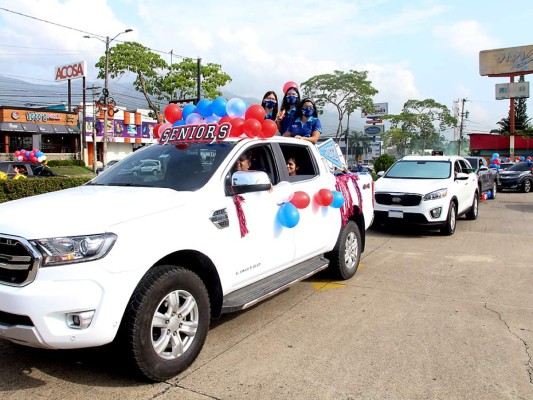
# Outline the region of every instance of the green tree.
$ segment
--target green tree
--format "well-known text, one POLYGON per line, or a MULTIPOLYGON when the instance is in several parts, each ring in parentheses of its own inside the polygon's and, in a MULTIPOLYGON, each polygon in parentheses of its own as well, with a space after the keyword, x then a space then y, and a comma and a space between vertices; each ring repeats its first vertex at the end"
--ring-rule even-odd
MULTIPOLYGON (((167 74, 158 78, 157 81, 155 93, 158 98, 167 101, 174 99, 180 100, 197 97, 198 62, 190 58, 184 58, 181 62, 172 64, 167 74)), ((221 65, 212 63, 206 65, 200 64, 201 90, 203 97, 213 99, 222 95, 218 88, 224 86, 231 81, 231 77, 226 73, 221 70, 221 65)))
MULTIPOLYGON (((174 99, 197 98, 198 65, 193 59, 187 58, 170 66, 157 54, 146 47, 136 42, 124 42, 110 48, 108 56, 108 72, 111 79, 122 76, 128 73, 133 73, 136 78, 133 84, 136 90, 143 94, 153 117, 157 117, 161 112, 158 105, 159 101, 167 101, 174 99), (158 100, 154 102, 154 98, 158 100)), ((201 89, 204 97, 212 98, 222 95, 218 88, 231 81, 231 76, 221 71, 221 65, 209 63, 200 67, 201 89)), ((99 69, 98 78, 105 79, 105 54, 95 65, 99 69)))
MULTIPOLYGON (((151 100, 156 91, 156 82, 159 75, 163 73, 168 67, 166 62, 157 54, 151 51, 146 47, 136 42, 125 42, 109 48, 108 59, 108 72, 111 79, 125 75, 127 73, 133 73, 136 78, 133 84, 136 90, 144 95, 147 102, 148 106, 157 117, 160 111, 157 105, 151 100)), ((105 79, 105 67, 106 59, 104 54, 95 65, 99 69, 98 78, 105 79)))
POLYGON ((446 129, 457 125, 457 119, 451 115, 448 108, 432 99, 424 100, 409 100, 405 103, 401 113, 396 115, 390 114, 382 117, 383 119, 390 120, 392 128, 400 127, 403 131, 412 135, 411 142, 411 147, 416 143, 423 153, 428 144, 433 145, 440 142, 440 133, 446 129))
POLYGON ((313 99, 319 108, 323 108, 326 104, 330 104, 335 107, 338 113, 338 126, 335 139, 339 140, 343 132, 342 123, 344 116, 351 114, 354 110, 364 108, 369 110, 373 108, 373 102, 372 97, 378 92, 367 78, 369 72, 365 71, 360 72, 352 70, 345 72, 336 70, 331 74, 324 74, 315 76, 302 83, 301 87, 302 95, 313 99))
POLYGON ((383 144, 385 148, 394 146, 396 147, 396 151, 401 158, 408 153, 407 152, 410 143, 414 136, 412 133, 405 131, 401 128, 397 127, 392 127, 382 135, 383 144))
POLYGON ((383 154, 377 158, 374 162, 374 169, 376 172, 385 171, 392 166, 396 160, 394 157, 388 154, 383 154))

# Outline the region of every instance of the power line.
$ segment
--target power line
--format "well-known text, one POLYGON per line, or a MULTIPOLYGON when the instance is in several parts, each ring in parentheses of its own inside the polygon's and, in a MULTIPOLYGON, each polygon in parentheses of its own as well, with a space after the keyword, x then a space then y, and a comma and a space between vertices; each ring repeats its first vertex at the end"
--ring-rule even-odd
MULTIPOLYGON (((0 7, 0 11, 1 10, 21 16, 39 21, 67 29, 75 31, 100 38, 101 40, 105 40, 107 36, 92 33, 90 32, 75 28, 64 25, 54 22, 46 20, 32 16, 18 12, 4 8, 5 7, 0 7)), ((157 52, 163 54, 175 56, 183 59, 188 58, 193 60, 197 60, 198 58, 182 56, 174 53, 173 50, 169 51, 164 51, 146 47, 149 51, 157 52)), ((119 42, 124 43, 123 41, 117 40, 115 41, 119 42)))

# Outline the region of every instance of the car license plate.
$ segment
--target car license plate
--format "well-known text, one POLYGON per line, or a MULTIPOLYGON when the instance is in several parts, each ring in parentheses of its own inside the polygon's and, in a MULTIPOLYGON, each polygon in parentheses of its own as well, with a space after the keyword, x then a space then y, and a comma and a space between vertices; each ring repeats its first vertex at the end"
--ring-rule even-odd
POLYGON ((388 213, 388 217, 391 218, 403 218, 403 211, 395 210, 389 210, 388 213))

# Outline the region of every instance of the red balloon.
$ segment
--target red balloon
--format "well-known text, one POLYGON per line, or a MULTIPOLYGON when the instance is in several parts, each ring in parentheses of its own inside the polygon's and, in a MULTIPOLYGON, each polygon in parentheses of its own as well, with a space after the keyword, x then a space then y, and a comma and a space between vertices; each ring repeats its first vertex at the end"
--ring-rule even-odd
POLYGON ((230 137, 239 137, 243 132, 244 122, 245 122, 243 118, 234 118, 232 119, 231 119, 230 123, 232 126, 230 134, 230 137))
POLYGON ((303 209, 307 207, 310 203, 310 199, 309 195, 305 192, 301 191, 295 191, 292 198, 290 202, 299 209, 303 209))
POLYGON ((182 110, 177 104, 171 103, 165 107, 164 114, 167 121, 172 124, 176 121, 181 120, 182 118, 182 110))
POLYGON ((246 135, 251 138, 252 138, 256 137, 260 135, 262 130, 262 126, 260 122, 256 119, 246 119, 243 125, 243 130, 246 135))
POLYGON ((21 153, 18 149, 17 151, 14 152, 14 155, 17 157, 22 154, 21 153))
POLYGON ((221 118, 218 122, 219 125, 225 123, 231 123, 232 118, 229 116, 225 116, 221 118))
POLYGON ((261 122, 264 120, 266 113, 264 109, 261 105, 257 104, 252 104, 254 105, 249 106, 245 113, 245 120, 254 119, 261 122))
POLYGON ((262 131, 260 135, 258 135, 262 138, 268 138, 272 137, 276 134, 277 130, 277 126, 275 122, 274 121, 269 119, 265 119, 262 123, 262 131))
POLYGON ((315 198, 318 204, 322 206, 327 206, 331 205, 334 199, 332 192, 328 189, 320 189, 315 196, 315 198))
POLYGON ((283 87, 283 92, 285 95, 289 88, 295 88, 299 90, 299 88, 298 84, 292 81, 289 81, 285 83, 283 87))
POLYGON ((155 125, 153 129, 153 136, 156 138, 160 138, 159 130, 162 124, 159 123, 155 125))

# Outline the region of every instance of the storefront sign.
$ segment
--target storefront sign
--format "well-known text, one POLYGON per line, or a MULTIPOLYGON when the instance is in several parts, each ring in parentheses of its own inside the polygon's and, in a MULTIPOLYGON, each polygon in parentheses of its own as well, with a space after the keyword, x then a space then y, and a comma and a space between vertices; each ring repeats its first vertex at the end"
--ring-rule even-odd
POLYGON ((71 64, 55 67, 55 81, 61 81, 71 79, 76 79, 81 78, 86 75, 85 70, 86 72, 86 61, 76 62, 71 64))
POLYGON ((27 112, 26 115, 26 121, 33 122, 45 122, 49 120, 56 121, 60 121, 62 117, 58 114, 43 113, 33 112, 27 112))
POLYGON ((484 50, 479 53, 479 70, 481 76, 509 74, 518 74, 522 71, 530 73, 533 68, 533 45, 529 45, 527 46, 523 46, 490 50, 484 50))

